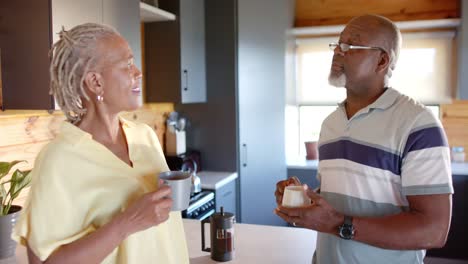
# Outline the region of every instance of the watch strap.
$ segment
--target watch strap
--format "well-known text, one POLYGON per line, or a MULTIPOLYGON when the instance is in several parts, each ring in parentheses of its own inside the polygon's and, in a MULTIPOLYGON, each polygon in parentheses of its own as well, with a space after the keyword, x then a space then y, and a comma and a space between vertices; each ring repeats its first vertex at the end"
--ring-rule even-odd
POLYGON ((346 240, 350 240, 354 238, 354 234, 355 230, 352 221, 353 223, 353 217, 345 215, 344 218, 344 223, 340 226, 339 227, 339 237, 346 240))
POLYGON ((344 225, 352 226, 353 217, 345 215, 344 218, 344 225))

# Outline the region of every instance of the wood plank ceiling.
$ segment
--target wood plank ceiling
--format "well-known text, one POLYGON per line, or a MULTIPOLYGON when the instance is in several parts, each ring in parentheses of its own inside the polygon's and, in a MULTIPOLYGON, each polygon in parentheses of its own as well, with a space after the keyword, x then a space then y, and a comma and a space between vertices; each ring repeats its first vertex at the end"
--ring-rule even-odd
POLYGON ((394 21, 428 20, 433 19, 456 18, 460 17, 460 0, 296 0, 295 23, 295 27, 302 27, 328 25, 338 25, 345 24, 353 17, 369 13, 382 15, 394 21))

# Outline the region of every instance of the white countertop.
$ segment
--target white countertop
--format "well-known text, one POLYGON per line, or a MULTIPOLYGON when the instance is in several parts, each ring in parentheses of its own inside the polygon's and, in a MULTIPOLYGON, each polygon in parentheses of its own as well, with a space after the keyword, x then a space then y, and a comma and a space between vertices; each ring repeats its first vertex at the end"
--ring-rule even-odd
MULTIPOLYGON (((318 160, 306 160, 304 156, 304 158, 297 157, 295 158, 288 158, 287 161, 287 168, 290 169, 315 170, 317 170, 318 164, 318 160)), ((459 163, 453 162, 451 166, 452 168, 452 174, 455 175, 467 175, 468 177, 468 162, 459 163)))
POLYGON ((238 176, 237 172, 232 172, 210 171, 201 171, 196 174, 200 177, 201 185, 202 189, 206 189, 215 190, 236 179, 238 176))
MULTIPOLYGON (((311 230, 299 228, 266 226, 260 225, 241 224, 237 223, 234 227, 235 234, 234 238, 235 256, 233 260, 225 263, 240 264, 256 264, 260 263, 279 264, 289 263, 300 264, 310 264, 316 247, 316 232, 311 230)), ((183 219, 191 264, 201 264, 220 263, 210 259, 210 253, 201 251, 201 222, 196 220, 183 219)), ((18 246, 16 254, 16 263, 13 259, 5 260, 0 260, 0 264, 27 264, 26 249, 22 246, 18 246)), ((209 225, 205 226, 206 245, 209 245, 209 225)))
POLYGON ((454 163, 456 162, 452 163, 452 174, 455 175, 468 175, 468 164, 467 162, 459 163, 454 163))
MULTIPOLYGON (((280 227, 259 225, 243 224, 237 224, 234 226, 235 230, 234 244, 235 250, 235 259, 225 263, 242 264, 256 264, 260 263, 279 264, 291 263, 298 264, 310 264, 316 247, 316 232, 308 229, 287 227, 280 227)), ((201 251, 201 237, 200 232, 201 226, 200 222, 193 220, 184 220, 184 223, 191 264, 220 263, 210 259, 210 253, 201 251)), ((205 236, 209 238, 208 225, 205 228, 205 236)), ((205 242, 209 244, 209 239, 205 242)))
POLYGON ((318 160, 306 160, 305 157, 296 157, 294 158, 287 158, 287 168, 290 169, 294 169, 313 170, 317 170, 318 164, 318 160))

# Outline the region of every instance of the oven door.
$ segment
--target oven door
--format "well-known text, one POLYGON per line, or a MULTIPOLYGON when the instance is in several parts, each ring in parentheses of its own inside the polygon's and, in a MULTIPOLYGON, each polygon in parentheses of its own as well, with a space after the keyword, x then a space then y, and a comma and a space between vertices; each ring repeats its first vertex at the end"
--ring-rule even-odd
POLYGON ((199 215, 194 218, 191 219, 196 219, 200 221, 201 221, 211 216, 211 215, 215 213, 215 209, 210 209, 212 210, 209 210, 199 215))
POLYGON ((203 220, 215 213, 215 207, 214 192, 205 190, 193 196, 191 199, 189 207, 186 210, 182 211, 182 217, 185 218, 192 219, 203 220))

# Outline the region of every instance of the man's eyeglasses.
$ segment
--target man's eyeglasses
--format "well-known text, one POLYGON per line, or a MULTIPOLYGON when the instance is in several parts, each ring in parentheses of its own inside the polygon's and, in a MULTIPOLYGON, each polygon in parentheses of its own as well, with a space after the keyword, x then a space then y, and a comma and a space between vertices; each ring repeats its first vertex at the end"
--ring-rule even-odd
POLYGON ((346 52, 352 49, 361 49, 376 50, 380 50, 384 52, 386 52, 383 48, 377 47, 364 46, 345 44, 347 43, 337 43, 333 42, 329 44, 329 48, 333 51, 339 46, 342 52, 346 52))

